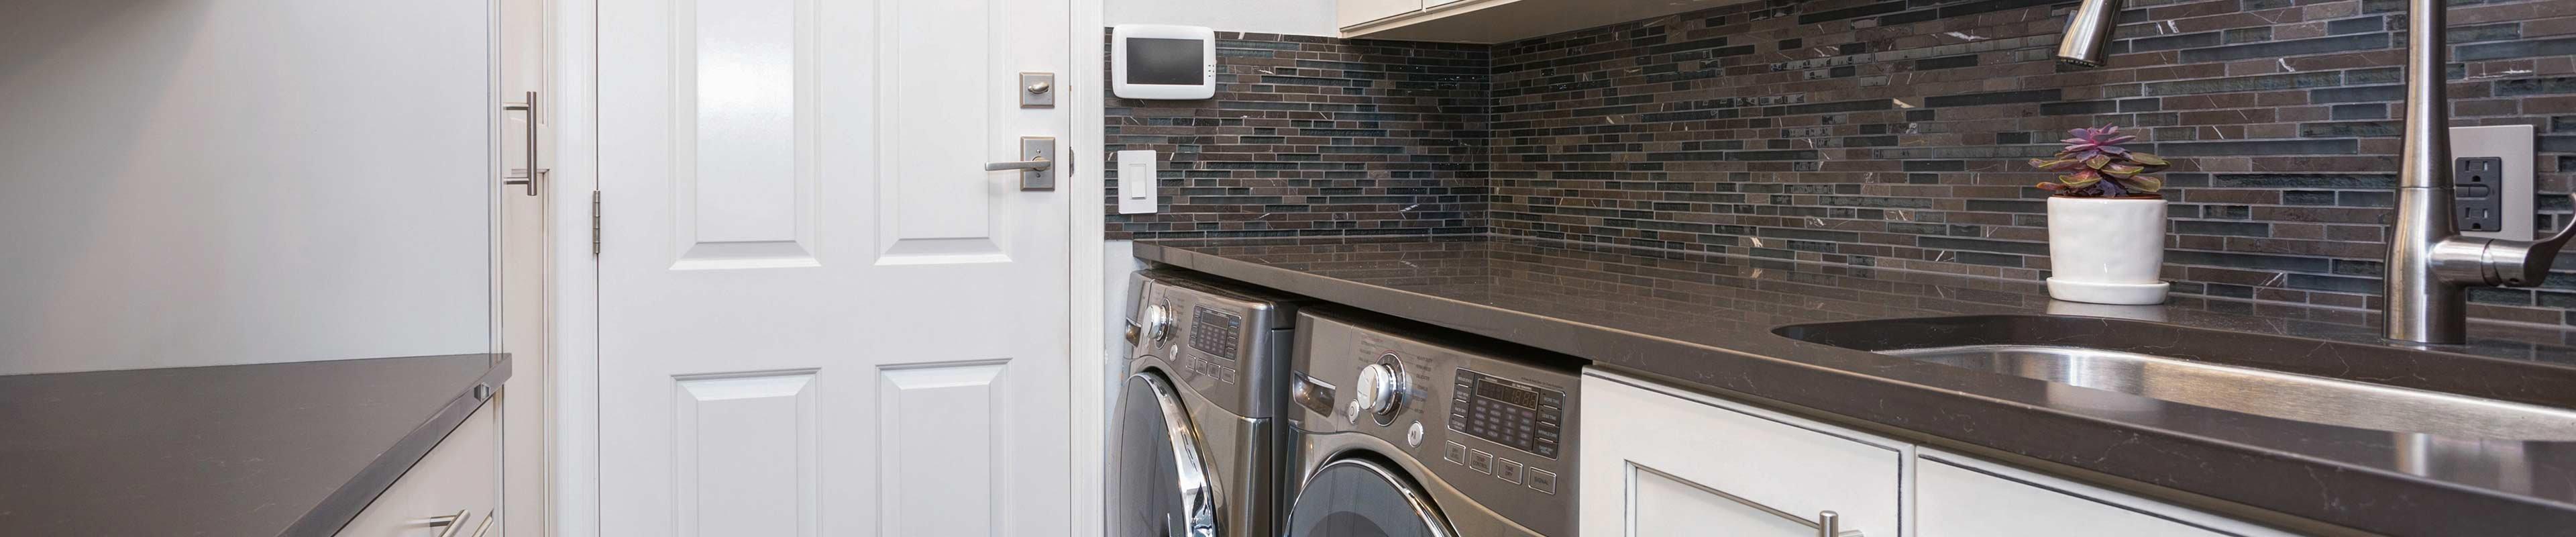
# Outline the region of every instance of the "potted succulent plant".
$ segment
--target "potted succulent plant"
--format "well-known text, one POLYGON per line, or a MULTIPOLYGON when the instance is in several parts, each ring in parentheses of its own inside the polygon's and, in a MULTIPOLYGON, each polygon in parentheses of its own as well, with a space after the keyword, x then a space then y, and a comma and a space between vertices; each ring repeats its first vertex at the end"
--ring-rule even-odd
POLYGON ((2129 150, 2121 146, 2136 137, 2120 134, 2118 126, 2106 125, 2100 128, 2073 128, 2064 148, 2051 159, 2032 159, 2032 167, 2061 173, 2056 182, 2042 183, 2037 187, 2053 192, 2047 202, 2052 276, 2046 281, 2051 296, 2060 300, 2105 304, 2158 304, 2164 301, 2170 285, 2158 279, 2165 240, 2166 200, 2158 193, 2163 181, 2151 175, 2169 167, 2170 162, 2151 154, 2129 150))

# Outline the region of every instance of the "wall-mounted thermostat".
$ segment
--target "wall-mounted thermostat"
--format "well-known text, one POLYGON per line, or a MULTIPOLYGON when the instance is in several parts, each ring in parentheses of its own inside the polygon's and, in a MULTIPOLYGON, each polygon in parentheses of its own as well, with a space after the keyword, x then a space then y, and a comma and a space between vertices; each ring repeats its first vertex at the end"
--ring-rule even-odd
POLYGON ((1212 98, 1215 92, 1215 34, 1208 26, 1132 25, 1116 25, 1112 30, 1111 73, 1114 95, 1121 98, 1183 100, 1212 98))

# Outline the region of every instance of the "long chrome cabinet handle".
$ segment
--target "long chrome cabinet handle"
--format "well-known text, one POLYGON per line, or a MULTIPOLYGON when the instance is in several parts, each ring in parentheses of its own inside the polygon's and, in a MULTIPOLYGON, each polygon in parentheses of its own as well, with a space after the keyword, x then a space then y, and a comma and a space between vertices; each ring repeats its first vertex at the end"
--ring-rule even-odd
POLYGON ((472 537, 484 537, 496 519, 488 514, 478 526, 477 530, 472 534, 472 537))
POLYGON ((540 121, 539 96, 538 92, 529 91, 525 93, 525 101, 520 104, 507 104, 502 108, 506 111, 526 111, 525 139, 527 167, 512 169, 510 174, 505 176, 504 185, 526 185, 526 196, 539 196, 539 181, 549 170, 538 167, 539 160, 539 125, 540 121))
POLYGON ((407 524, 435 527, 445 527, 436 537, 454 537, 458 531, 461 531, 463 521, 468 518, 470 511, 462 509, 453 514, 412 520, 407 524))

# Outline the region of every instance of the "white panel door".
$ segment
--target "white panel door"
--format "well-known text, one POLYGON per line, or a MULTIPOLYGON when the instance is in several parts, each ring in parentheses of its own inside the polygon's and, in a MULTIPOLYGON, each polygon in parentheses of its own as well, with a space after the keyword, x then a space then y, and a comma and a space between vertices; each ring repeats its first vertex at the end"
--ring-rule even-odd
POLYGON ((1068 0, 606 0, 599 9, 599 162, 604 234, 600 264, 600 534, 619 536, 1013 536, 1065 534, 1071 514, 1068 366, 1069 201, 1059 190, 1020 190, 1017 171, 984 172, 986 162, 1021 160, 1021 136, 1066 137, 1070 108, 1019 107, 1021 71, 1096 78, 1097 51, 1068 51, 1068 0))

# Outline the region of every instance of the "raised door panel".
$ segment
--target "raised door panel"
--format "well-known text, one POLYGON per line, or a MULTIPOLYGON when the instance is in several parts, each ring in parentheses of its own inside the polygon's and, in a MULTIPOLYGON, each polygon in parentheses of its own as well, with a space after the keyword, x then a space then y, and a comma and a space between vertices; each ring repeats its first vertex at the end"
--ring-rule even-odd
POLYGON ((493 519, 500 505, 500 461, 499 426, 496 415, 499 405, 486 403, 460 424, 336 534, 345 537, 437 537, 452 524, 462 525, 453 535, 470 535, 487 523, 495 533, 501 530, 493 519), (449 522, 439 520, 463 513, 462 518, 449 522))
POLYGON ((816 375, 809 371, 686 377, 677 382, 674 426, 676 433, 675 534, 689 536, 760 535, 815 536, 817 525, 815 430, 816 375))
POLYGON ((818 125, 816 37, 812 0, 673 0, 669 60, 671 82, 669 167, 677 268, 793 267, 818 265, 814 206, 818 125))
POLYGON ((1841 530, 1893 536, 1900 526, 1902 472, 1910 456, 1910 445, 1694 393, 1651 386, 1642 380, 1589 370, 1584 380, 1580 515, 1583 534, 1598 536, 1676 537, 1706 535, 1714 528, 1735 532, 1718 534, 1816 536, 1814 522, 1826 511, 1838 514, 1841 530))
POLYGON ((1918 499, 1915 535, 1926 537, 2050 537, 2079 534, 2091 537, 2287 537, 2293 534, 2240 521, 2040 474, 1925 448, 1916 474, 1918 499))

